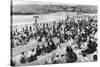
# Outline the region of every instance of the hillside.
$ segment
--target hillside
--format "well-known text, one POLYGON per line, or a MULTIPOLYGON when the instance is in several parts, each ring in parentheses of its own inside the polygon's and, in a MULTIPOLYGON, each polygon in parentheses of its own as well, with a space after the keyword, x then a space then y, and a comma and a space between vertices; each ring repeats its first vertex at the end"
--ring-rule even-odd
POLYGON ((65 11, 69 11, 74 12, 72 11, 77 12, 82 12, 93 13, 97 13, 97 6, 89 5, 78 5, 74 6, 66 5, 57 5, 47 4, 43 5, 35 4, 29 4, 27 5, 12 5, 11 15, 12 14, 17 15, 21 15, 21 14, 25 15, 30 14, 37 14, 50 13, 58 12, 65 11))

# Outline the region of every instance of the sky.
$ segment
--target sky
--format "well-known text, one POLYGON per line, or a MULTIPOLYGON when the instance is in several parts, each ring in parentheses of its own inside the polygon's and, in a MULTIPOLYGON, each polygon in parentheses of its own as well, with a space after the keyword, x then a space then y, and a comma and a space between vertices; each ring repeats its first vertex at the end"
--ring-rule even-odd
MULTIPOLYGON (((24 5, 31 4, 51 4, 50 2, 42 2, 30 0, 11 0, 13 1, 13 5, 19 5, 26 4, 24 5)), ((63 4, 65 3, 62 4, 61 2, 60 5, 77 5, 75 4, 63 4)), ((54 4, 55 4, 55 5, 60 3, 51 3, 54 4)))

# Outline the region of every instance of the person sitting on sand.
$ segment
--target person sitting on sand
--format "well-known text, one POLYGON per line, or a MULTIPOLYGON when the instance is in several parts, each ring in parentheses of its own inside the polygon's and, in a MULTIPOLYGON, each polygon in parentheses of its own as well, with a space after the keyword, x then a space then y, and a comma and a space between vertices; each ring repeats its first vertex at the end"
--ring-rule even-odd
POLYGON ((20 63, 24 64, 25 62, 26 64, 26 58, 24 52, 21 53, 20 63))
POLYGON ((41 50, 39 45, 37 45, 36 52, 36 56, 39 56, 41 54, 41 50))
POLYGON ((30 54, 30 57, 28 57, 28 62, 32 62, 36 60, 37 60, 37 58, 36 53, 34 49, 33 48, 30 54))

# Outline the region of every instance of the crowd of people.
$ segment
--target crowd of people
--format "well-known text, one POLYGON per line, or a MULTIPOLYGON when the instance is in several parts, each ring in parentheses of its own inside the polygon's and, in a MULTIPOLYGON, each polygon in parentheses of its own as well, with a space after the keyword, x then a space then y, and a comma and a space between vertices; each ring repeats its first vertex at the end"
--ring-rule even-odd
MULTIPOLYGON (((28 42, 33 39, 36 40, 38 41, 36 42, 41 42, 42 46, 41 46, 38 44, 36 49, 32 49, 31 54, 31 55, 27 57, 27 59, 24 58, 26 58, 24 53, 23 51, 21 54, 21 58, 20 62, 22 63, 31 62, 37 60, 37 56, 41 56, 39 55, 47 53, 53 52, 52 51, 57 49, 59 46, 61 49, 61 44, 63 43, 70 42, 70 40, 72 40, 77 44, 77 48, 80 49, 81 49, 85 46, 84 45, 86 46, 84 50, 81 51, 82 56, 84 56, 85 58, 86 55, 94 53, 96 50, 97 52, 97 36, 96 38, 97 34, 97 16, 83 15, 72 16, 68 15, 65 20, 53 21, 55 22, 50 23, 44 22, 46 23, 37 23, 26 25, 23 26, 25 27, 21 27, 20 31, 17 26, 13 27, 14 29, 13 31, 12 29, 11 35, 12 33, 11 37, 12 43, 11 47, 14 48, 18 47, 19 46, 23 46, 27 45, 28 42)), ((65 56, 67 56, 66 60, 67 61, 64 61, 68 63, 77 61, 77 56, 74 52, 71 46, 71 45, 67 46, 66 49, 67 55, 62 55, 62 57, 65 56)), ((57 63, 56 59, 55 61, 53 56, 52 60, 53 62, 51 63, 57 63)), ((97 55, 94 55, 94 60, 97 60, 97 55)), ((57 55, 56 57, 58 57, 57 55)))

